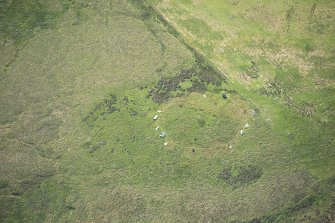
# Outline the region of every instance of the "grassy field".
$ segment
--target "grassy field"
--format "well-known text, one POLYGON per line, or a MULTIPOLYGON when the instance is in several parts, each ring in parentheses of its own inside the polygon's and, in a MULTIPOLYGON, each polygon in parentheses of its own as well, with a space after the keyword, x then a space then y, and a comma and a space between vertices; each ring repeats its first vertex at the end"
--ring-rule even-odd
POLYGON ((254 222, 331 222, 335 221, 334 128, 335 121, 334 80, 334 20, 335 6, 333 1, 271 1, 260 4, 256 1, 182 0, 141 1, 129 0, 101 0, 97 1, 77 0, 39 1, 2 0, 0 6, 0 222, 254 222))

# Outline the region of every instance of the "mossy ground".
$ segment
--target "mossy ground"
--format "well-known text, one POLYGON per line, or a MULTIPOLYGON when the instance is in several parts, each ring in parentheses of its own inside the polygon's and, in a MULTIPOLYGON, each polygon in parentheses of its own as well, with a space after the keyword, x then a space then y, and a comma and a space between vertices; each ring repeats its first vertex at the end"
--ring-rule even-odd
POLYGON ((1 1, 1 55, 0 92, 0 160, 0 219, 4 222, 277 222, 330 222, 334 220, 334 108, 332 77, 331 18, 323 19, 318 7, 332 6, 332 2, 320 1, 314 10, 311 1, 309 38, 305 39, 302 31, 306 24, 297 22, 298 7, 292 3, 286 11, 284 28, 274 27, 276 32, 268 34, 272 22, 263 20, 264 10, 272 7, 275 11, 284 6, 274 1, 255 10, 256 14, 250 14, 248 6, 239 1, 140 1, 48 1, 42 4, 37 1, 14 1, 1 1), (273 56, 285 48, 277 42, 278 38, 297 52, 304 51, 303 65, 310 61, 312 65, 305 74, 296 66, 300 61, 291 60, 293 64, 279 63, 273 56), (216 54, 217 45, 229 40, 233 41, 227 43, 220 55, 216 54), (264 55, 252 55, 252 49, 264 48, 264 55), (224 61, 227 67, 223 76, 219 61, 224 61), (316 30, 324 44, 316 44, 316 30), (257 41, 265 36, 265 44, 257 45, 257 41), (322 86, 314 88, 317 81, 322 81, 322 86), (215 27, 224 20, 225 26, 215 27), (173 19, 184 14, 180 21, 173 19))

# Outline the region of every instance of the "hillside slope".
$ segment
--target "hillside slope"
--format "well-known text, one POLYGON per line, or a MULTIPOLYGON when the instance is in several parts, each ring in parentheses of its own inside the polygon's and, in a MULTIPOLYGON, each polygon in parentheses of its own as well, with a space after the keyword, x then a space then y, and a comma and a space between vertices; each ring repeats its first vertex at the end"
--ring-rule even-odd
POLYGON ((257 0, 247 4, 239 1, 193 0, 173 1, 100 0, 96 1, 78 0, 38 1, 0 0, 0 176, 0 222, 298 222, 334 222, 335 189, 334 128, 334 45, 334 6, 332 1, 307 2, 302 8, 302 1, 289 1, 285 4, 273 1, 259 5, 257 0), (288 19, 281 24, 277 22, 283 18, 288 19))

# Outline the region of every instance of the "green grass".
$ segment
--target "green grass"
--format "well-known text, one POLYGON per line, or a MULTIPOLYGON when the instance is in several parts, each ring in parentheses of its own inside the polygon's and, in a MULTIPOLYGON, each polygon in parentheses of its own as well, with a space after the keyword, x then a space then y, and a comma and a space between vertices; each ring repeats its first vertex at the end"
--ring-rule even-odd
MULTIPOLYGON (((274 1, 263 3, 232 1, 221 1, 210 0, 199 2, 185 3, 176 1, 164 1, 156 4, 158 9, 164 16, 175 24, 177 29, 183 34, 186 41, 196 48, 221 69, 225 71, 234 89, 260 109, 260 114, 266 122, 260 125, 267 125, 274 132, 265 139, 258 137, 268 134, 264 132, 256 134, 258 139, 251 137, 247 134, 240 144, 243 149, 244 154, 251 158, 254 152, 245 148, 263 148, 253 157, 262 156, 267 158, 261 159, 260 164, 270 174, 275 166, 280 169, 281 163, 285 163, 290 170, 298 167, 297 163, 301 163, 303 169, 307 169, 316 178, 322 180, 332 178, 331 168, 334 164, 332 148, 335 143, 331 136, 335 133, 331 128, 333 121, 332 103, 334 104, 332 89, 334 89, 333 78, 327 74, 333 65, 332 48, 329 41, 334 39, 333 31, 330 21, 334 19, 329 13, 334 7, 330 1, 312 2, 283 3, 274 1), (221 37, 215 39, 202 35, 205 28, 210 35, 210 31, 222 33, 221 37), (198 22, 192 23, 193 27, 186 23, 191 19, 198 22), (319 81, 327 85, 320 86, 319 81), (327 14, 329 19, 324 19, 327 14), (179 8, 178 12, 173 8, 179 8)), ((286 213, 278 217, 260 218, 259 222, 278 222, 297 221, 300 211, 293 209, 292 213, 286 213)), ((305 213, 312 216, 316 210, 312 208, 305 208, 305 213)), ((230 174, 228 169, 225 175, 227 179, 230 174)), ((255 124, 259 126, 260 119, 255 124)))
POLYGON ((69 195, 69 188, 61 182, 49 182, 45 181, 32 191, 28 191, 27 195, 24 195, 16 205, 15 208, 11 214, 5 221, 12 222, 19 222, 23 219, 27 222, 43 222, 47 220, 50 221, 62 221, 66 215, 71 215, 74 209, 71 205, 71 201, 66 200, 69 195))
POLYGON ((327 7, 332 8, 332 1, 318 1, 314 10, 312 1, 305 2, 305 7, 273 1, 259 5, 254 2, 208 0, 204 1, 101 1, 93 3, 82 1, 60 1, 47 3, 12 1, 2 1, 0 54, 7 55, 0 60, 1 72, 0 81, 0 219, 4 222, 274 222, 323 222, 332 221, 334 202, 334 111, 333 86, 332 17, 327 17, 327 7), (278 26, 273 26, 276 18, 283 19, 278 26), (311 65, 304 74, 300 66, 311 65), (275 57, 287 53, 290 59, 275 57), (161 132, 166 132, 166 137, 160 137, 161 132))

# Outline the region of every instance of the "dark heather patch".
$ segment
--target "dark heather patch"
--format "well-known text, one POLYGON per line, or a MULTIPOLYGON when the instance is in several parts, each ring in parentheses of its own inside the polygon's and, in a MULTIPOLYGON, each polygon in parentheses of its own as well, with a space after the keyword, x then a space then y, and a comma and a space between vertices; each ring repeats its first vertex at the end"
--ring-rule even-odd
POLYGON ((210 84, 215 85, 216 91, 220 91, 224 90, 221 86, 225 80, 212 66, 208 65, 204 65, 197 59, 195 65, 190 69, 186 69, 182 70, 179 74, 173 77, 167 77, 161 78, 155 86, 149 88, 148 93, 148 97, 151 97, 155 103, 162 103, 169 100, 170 98, 183 96, 191 92, 198 92, 202 93, 208 90, 207 85, 210 84), (192 83, 191 87, 187 89, 184 89, 179 85, 184 82, 188 81, 192 83), (179 93, 172 94, 177 91, 179 93))
POLYGON ((254 182, 258 180, 262 175, 262 169, 256 166, 250 165, 248 166, 238 167, 236 170, 237 174, 235 175, 234 176, 232 167, 227 167, 222 170, 220 174, 219 172, 218 178, 223 180, 228 184, 234 187, 238 187, 246 185, 254 182))
MULTIPOLYGON (((89 126, 101 116, 105 114, 112 114, 112 113, 120 111, 117 105, 118 99, 116 95, 112 93, 108 95, 107 96, 102 102, 101 102, 95 105, 95 106, 89 113, 89 114, 82 118, 82 121, 88 124, 89 126)), ((122 101, 125 103, 125 100, 122 101)))
POLYGON ((258 91, 259 94, 269 97, 279 97, 283 96, 284 92, 285 92, 283 83, 281 81, 277 80, 274 80, 267 83, 261 88, 258 91))
POLYGON ((104 140, 101 141, 97 143, 87 142, 82 146, 86 149, 91 153, 95 152, 96 151, 100 148, 106 145, 106 141, 104 140))

